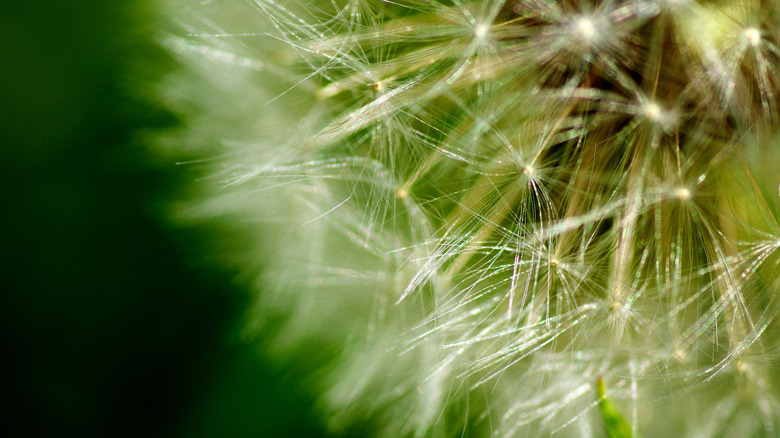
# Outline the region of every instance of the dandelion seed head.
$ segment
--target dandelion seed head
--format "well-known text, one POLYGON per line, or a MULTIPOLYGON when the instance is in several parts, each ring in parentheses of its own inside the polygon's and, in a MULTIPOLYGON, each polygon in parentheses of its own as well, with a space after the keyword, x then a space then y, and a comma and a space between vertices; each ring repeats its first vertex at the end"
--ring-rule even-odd
POLYGON ((485 40, 489 34, 491 26, 487 23, 478 23, 474 28, 474 38, 478 40, 485 40))
POLYGON ((752 46, 758 46, 761 42, 761 34, 758 28, 750 27, 744 30, 742 35, 745 40, 752 46))
POLYGON ((645 101, 638 106, 638 111, 639 115, 652 124, 666 131, 674 127, 678 124, 678 116, 677 112, 663 107, 655 101, 645 101))
POLYGON ((676 189, 675 194, 676 198, 681 201, 687 201, 691 199, 692 195, 691 190, 686 187, 681 187, 676 189))
POLYGON ((662 117, 662 109, 657 103, 653 102, 647 102, 643 107, 642 111, 645 117, 649 120, 653 122, 657 122, 661 121, 662 117))
POLYGON ((576 32, 580 35, 585 42, 589 44, 594 42, 597 38, 598 34, 595 23, 592 18, 588 17, 583 17, 576 20, 575 24, 575 28, 576 32))
MULTIPOLYGON (((776 48, 759 29, 776 27, 778 18, 737 15, 731 20, 719 5, 696 0, 554 1, 545 0, 428 2, 306 1, 201 2, 187 0, 196 11, 184 30, 225 31, 245 26, 230 21, 244 13, 209 16, 217 8, 245 7, 249 14, 259 11, 257 44, 248 44, 248 37, 204 37, 197 42, 231 55, 215 57, 203 50, 192 51, 187 81, 173 81, 171 96, 193 95, 180 105, 194 130, 181 141, 189 148, 192 138, 219 139, 205 153, 216 162, 211 181, 241 181, 222 190, 207 186, 208 214, 250 219, 251 237, 264 268, 256 296, 286 312, 279 340, 291 349, 321 341, 341 353, 322 369, 328 392, 319 400, 335 430, 369 418, 380 436, 449 435, 452 410, 467 406, 468 436, 507 436, 593 435, 593 384, 601 375, 643 435, 667 436, 655 429, 652 402, 660 389, 671 399, 690 398, 694 379, 717 367, 752 376, 774 359, 761 355, 745 369, 745 344, 780 351, 775 328, 778 231, 751 243, 755 229, 776 222, 779 187, 768 154, 742 140, 777 132, 776 121, 757 118, 776 109, 776 48), (263 69, 248 72, 235 62, 216 68, 209 63, 235 60, 235 55, 262 61, 263 69), (719 194, 717 202, 692 202, 706 192, 719 194), (753 156, 770 170, 762 171, 742 158, 753 156), (748 29, 736 23, 762 23, 748 29), (276 52, 294 56, 281 61, 276 52)), ((671 415, 694 423, 711 414, 685 409, 671 415)), ((780 372, 767 371, 767 388, 780 382, 780 372)))

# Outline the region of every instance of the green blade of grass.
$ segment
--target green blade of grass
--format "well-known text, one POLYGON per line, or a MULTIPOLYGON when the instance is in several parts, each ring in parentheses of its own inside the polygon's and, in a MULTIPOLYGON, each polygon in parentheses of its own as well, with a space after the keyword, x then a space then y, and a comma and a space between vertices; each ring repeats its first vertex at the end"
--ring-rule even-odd
MULTIPOLYGON (((604 424, 606 436, 610 438, 633 438, 632 427, 631 423, 624 417, 615 403, 606 396, 606 386, 602 377, 599 377, 597 383, 597 394, 599 401, 599 406, 604 424)), ((640 438, 638 434, 635 438, 640 438)))

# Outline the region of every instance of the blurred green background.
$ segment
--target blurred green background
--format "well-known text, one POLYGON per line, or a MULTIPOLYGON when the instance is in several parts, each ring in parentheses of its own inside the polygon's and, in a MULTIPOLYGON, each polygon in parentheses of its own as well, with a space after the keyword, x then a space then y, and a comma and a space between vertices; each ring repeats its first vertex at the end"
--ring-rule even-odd
POLYGON ((3 272, 0 314, 3 365, 2 386, 7 403, 0 436, 74 436, 311 437, 325 436, 311 414, 312 400, 295 373, 271 364, 235 334, 249 297, 231 282, 232 274, 203 261, 199 254, 217 251, 209 227, 184 229, 167 226, 160 216, 167 202, 180 196, 196 175, 147 154, 141 133, 176 125, 176 119, 140 98, 143 90, 172 64, 152 43, 156 24, 150 10, 138 1, 71 0, 62 2, 0 2, 0 125, 2 205, 0 242, 3 272))

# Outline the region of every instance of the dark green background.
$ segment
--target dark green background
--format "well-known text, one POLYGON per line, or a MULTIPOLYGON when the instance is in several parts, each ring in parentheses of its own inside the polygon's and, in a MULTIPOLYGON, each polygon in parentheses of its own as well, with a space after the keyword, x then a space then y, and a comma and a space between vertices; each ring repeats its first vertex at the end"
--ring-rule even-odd
POLYGON ((147 154, 141 133, 176 125, 176 120, 139 97, 172 63, 150 43, 156 22, 139 1, 70 0, 58 2, 0 1, 0 184, 3 196, 0 235, 3 275, 0 308, 0 335, 2 339, 2 391, 6 406, 0 426, 0 436, 137 436, 270 437, 322 436, 321 427, 311 420, 311 398, 299 383, 299 377, 280 365, 272 366, 234 334, 249 297, 231 282, 232 275, 204 262, 199 253, 219 257, 211 227, 183 229, 166 226, 160 214, 167 202, 182 195, 195 175, 147 154))

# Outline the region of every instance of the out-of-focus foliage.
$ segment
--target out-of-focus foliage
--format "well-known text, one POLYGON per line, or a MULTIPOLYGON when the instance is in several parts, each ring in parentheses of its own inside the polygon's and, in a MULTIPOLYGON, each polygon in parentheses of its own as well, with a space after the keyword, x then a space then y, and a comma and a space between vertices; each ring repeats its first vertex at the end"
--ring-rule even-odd
POLYGON ((217 262, 221 248, 211 243, 218 227, 172 228, 160 219, 172 201, 185 196, 185 185, 198 176, 148 152, 147 134, 176 126, 174 117, 149 102, 155 82, 175 64, 153 40, 161 25, 142 1, 73 0, 49 2, 0 1, 0 192, 2 196, 0 244, 1 267, 0 320, 3 407, 0 435, 7 437, 175 437, 324 436, 308 415, 310 404, 300 384, 279 367, 272 367, 229 331, 240 321, 247 300, 217 262))

